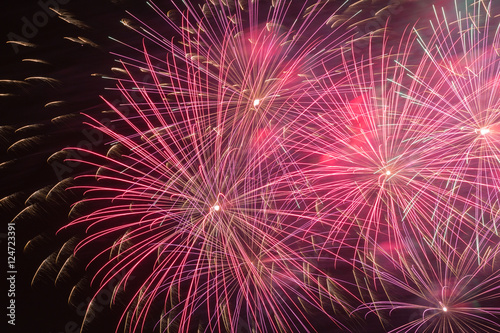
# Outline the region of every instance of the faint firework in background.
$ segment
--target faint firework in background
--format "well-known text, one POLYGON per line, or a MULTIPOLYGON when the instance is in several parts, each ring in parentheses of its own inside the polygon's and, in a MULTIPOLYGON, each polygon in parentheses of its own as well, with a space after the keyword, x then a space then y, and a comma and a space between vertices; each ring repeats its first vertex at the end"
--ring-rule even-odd
MULTIPOLYGON (((86 119, 65 113, 60 100, 47 103, 45 108, 58 107, 52 117, 18 129, 19 118, 1 129, 8 154, 1 168, 14 175, 16 165, 25 165, 42 146, 39 163, 46 157, 56 176, 24 187, 10 184, 1 205, 21 228, 41 219, 45 223, 28 233, 27 253, 36 258, 38 249, 54 249, 34 274, 35 289, 51 281, 67 295, 85 330, 166 331, 331 331, 460 332, 498 330, 498 227, 498 40, 495 9, 490 2, 438 3, 424 14, 432 19, 409 25, 401 19, 406 10, 422 5, 411 2, 261 1, 210 1, 197 3, 145 4, 120 21, 128 32, 108 42, 118 47, 109 54, 120 62, 111 75, 93 75, 116 81, 116 88, 103 94, 109 111, 100 112, 102 106, 79 107, 86 119), (73 127, 81 134, 72 137, 73 127)), ((57 86, 53 78, 42 75, 7 83, 30 91, 34 81, 57 86)), ((80 30, 90 27, 62 8, 56 8, 57 15, 80 30)), ((93 50, 103 49, 93 38, 78 36, 66 40, 93 50)), ((31 41, 13 42, 17 47, 30 46, 31 41)))
POLYGON ((377 258, 373 257, 373 266, 364 263, 367 274, 373 273, 376 278, 366 283, 373 301, 367 302, 356 311, 370 310, 367 316, 375 314, 380 318, 382 324, 391 332, 492 332, 500 329, 498 299, 500 295, 499 284, 498 241, 482 240, 477 244, 475 239, 462 239, 465 243, 456 241, 452 243, 444 241, 432 242, 428 239, 418 241, 411 237, 402 239, 403 246, 392 253, 384 252, 377 258))

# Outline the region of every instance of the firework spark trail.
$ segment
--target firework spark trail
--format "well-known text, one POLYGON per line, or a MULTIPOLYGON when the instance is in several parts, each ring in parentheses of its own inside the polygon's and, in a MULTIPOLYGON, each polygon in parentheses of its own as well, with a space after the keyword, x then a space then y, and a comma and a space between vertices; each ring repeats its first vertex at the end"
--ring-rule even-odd
POLYGON ((109 104, 117 116, 112 129, 91 118, 89 124, 113 139, 113 145, 106 156, 86 151, 89 157, 81 163, 98 167, 97 174, 78 177, 85 182, 86 198, 76 208, 86 204, 92 211, 74 220, 68 227, 84 226, 88 235, 76 248, 76 253, 112 239, 89 264, 105 261, 93 279, 103 286, 120 274, 127 273, 116 289, 133 289, 133 294, 120 321, 130 331, 149 331, 153 321, 159 329, 222 331, 236 331, 244 324, 257 331, 301 331, 316 326, 306 314, 313 310, 341 327, 347 328, 328 311, 350 310, 352 301, 358 301, 346 283, 330 276, 318 265, 314 241, 304 237, 304 229, 316 220, 316 215, 304 210, 305 204, 296 195, 302 188, 293 178, 301 175, 291 154, 282 143, 286 138, 286 127, 297 118, 295 108, 287 100, 309 83, 301 79, 300 71, 313 72, 316 60, 321 57, 324 64, 339 54, 332 48, 347 37, 336 39, 331 31, 323 37, 318 33, 308 34, 303 47, 296 43, 317 17, 314 13, 326 9, 317 4, 299 11, 307 19, 284 34, 279 28, 288 9, 282 1, 269 11, 270 19, 264 28, 259 27, 257 4, 251 3, 244 9, 207 5, 215 24, 189 6, 183 13, 181 26, 182 48, 160 37, 149 28, 136 30, 146 38, 142 51, 143 61, 128 59, 124 64, 128 77, 118 82, 118 88, 134 111, 127 116, 109 104), (160 44, 169 53, 164 62, 147 50, 147 40, 160 44), (137 70, 150 73, 153 83, 143 83, 135 79, 137 70), (248 26, 233 23, 244 21, 248 14, 248 26), (128 280, 132 276, 136 277, 131 285, 128 280), (234 16, 224 11, 235 10, 234 16), (291 37, 292 31, 300 37, 291 37))

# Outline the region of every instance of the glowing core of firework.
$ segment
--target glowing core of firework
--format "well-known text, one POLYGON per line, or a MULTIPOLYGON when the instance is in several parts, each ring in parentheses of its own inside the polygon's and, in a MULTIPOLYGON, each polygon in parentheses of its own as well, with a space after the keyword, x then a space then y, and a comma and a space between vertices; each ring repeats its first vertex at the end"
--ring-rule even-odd
POLYGON ((485 135, 489 133, 491 131, 487 128, 481 128, 479 131, 479 132, 481 135, 485 135))

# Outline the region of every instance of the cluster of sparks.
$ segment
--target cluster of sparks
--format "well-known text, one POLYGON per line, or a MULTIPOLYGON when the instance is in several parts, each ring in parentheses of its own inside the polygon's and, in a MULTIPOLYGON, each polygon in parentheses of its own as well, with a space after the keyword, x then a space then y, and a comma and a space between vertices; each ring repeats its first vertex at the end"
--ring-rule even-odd
POLYGON ((487 332, 500 330, 500 279, 498 226, 500 215, 500 36, 487 1, 456 3, 454 13, 434 7, 434 17, 425 29, 407 27, 396 44, 384 33, 358 36, 351 30, 357 15, 347 17, 345 8, 330 1, 293 2, 277 0, 272 2, 211 0, 201 6, 185 3, 166 13, 151 2, 151 7, 176 32, 171 39, 134 16, 136 23, 123 22, 145 38, 142 47, 129 47, 140 56, 122 59, 128 77, 118 81, 118 88, 132 110, 127 115, 109 103, 117 117, 111 126, 90 118, 89 124, 113 140, 107 155, 86 151, 84 162, 97 168, 98 172, 80 177, 90 212, 74 220, 67 228, 84 225, 88 236, 75 249, 102 247, 95 259, 107 258, 94 279, 103 287, 117 275, 124 276, 115 286, 117 300, 122 293, 127 301, 119 325, 127 331, 231 332, 314 331, 324 330, 318 322, 331 322, 340 331, 358 330, 366 319, 375 318, 384 330, 398 332, 487 332), (146 72, 149 81, 139 79, 146 72))

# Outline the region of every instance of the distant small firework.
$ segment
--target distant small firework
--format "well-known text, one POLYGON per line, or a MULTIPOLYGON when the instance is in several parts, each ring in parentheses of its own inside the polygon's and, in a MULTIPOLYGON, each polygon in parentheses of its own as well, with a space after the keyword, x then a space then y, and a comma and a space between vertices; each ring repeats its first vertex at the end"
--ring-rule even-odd
POLYGON ((491 332, 500 330, 500 308, 498 302, 500 295, 500 268, 497 263, 500 254, 497 241, 483 240, 478 244, 472 239, 464 239, 460 242, 447 242, 443 239, 436 242, 426 239, 418 241, 407 238, 403 240, 403 247, 395 253, 384 252, 376 261, 374 267, 367 265, 367 271, 373 271, 376 280, 369 283, 373 302, 367 302, 357 310, 367 309, 373 314, 380 316, 382 322, 390 332, 491 332), (404 321, 400 318, 409 318, 404 321))

